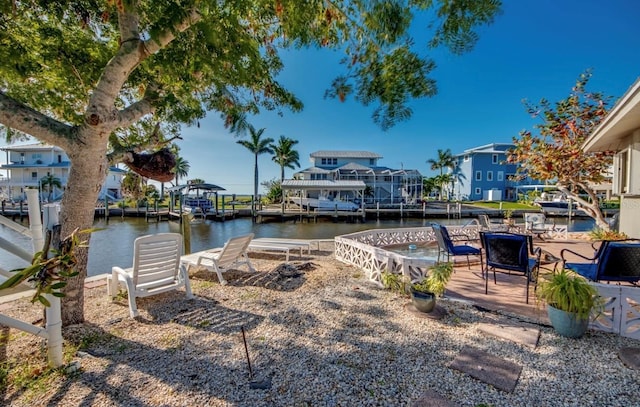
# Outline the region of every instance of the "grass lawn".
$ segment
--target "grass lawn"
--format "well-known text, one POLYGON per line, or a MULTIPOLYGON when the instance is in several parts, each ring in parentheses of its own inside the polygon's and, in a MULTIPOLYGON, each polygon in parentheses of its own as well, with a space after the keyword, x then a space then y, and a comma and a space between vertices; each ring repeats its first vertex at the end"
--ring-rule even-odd
POLYGON ((540 207, 532 205, 523 204, 515 202, 499 201, 470 201, 465 203, 465 204, 483 207, 489 209, 515 210, 531 210, 536 211, 540 210, 540 207))

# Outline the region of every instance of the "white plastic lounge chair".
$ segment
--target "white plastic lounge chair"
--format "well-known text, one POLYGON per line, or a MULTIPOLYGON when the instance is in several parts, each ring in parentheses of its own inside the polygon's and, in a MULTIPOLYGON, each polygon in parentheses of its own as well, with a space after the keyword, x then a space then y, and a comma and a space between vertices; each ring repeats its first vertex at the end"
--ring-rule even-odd
POLYGON ((202 266, 217 273, 220 284, 224 285, 228 282, 223 278, 222 273, 233 267, 237 267, 246 264, 251 272, 256 272, 247 255, 247 249, 254 235, 248 234, 246 235, 230 238, 225 244, 223 248, 212 249, 194 253, 189 255, 182 256, 181 263, 186 267, 193 266, 202 266))
POLYGON ((502 231, 506 232, 509 228, 508 225, 501 223, 495 223, 491 221, 488 215, 484 214, 479 214, 477 218, 482 231, 502 231))
POLYGON ((119 283, 124 284, 127 290, 131 318, 139 315, 136 304, 136 297, 145 297, 176 289, 183 286, 185 287, 187 299, 193 297, 186 269, 180 265, 183 243, 182 236, 177 233, 161 233, 153 235, 148 235, 137 238, 134 243, 133 267, 125 269, 117 266, 112 267, 112 274, 107 276, 107 286, 108 294, 112 296, 117 294, 119 283))
POLYGON ((555 222, 551 223, 547 223, 545 214, 536 212, 537 213, 524 213, 525 227, 525 232, 530 234, 544 241, 545 240, 544 236, 558 238, 562 237, 566 238, 567 234, 567 229, 566 225, 556 225, 555 222))
POLYGON ((252 243, 264 243, 281 245, 290 247, 293 249, 300 249, 301 257, 305 249, 309 255, 311 252, 311 244, 307 241, 292 239, 291 240, 283 238, 256 238, 258 239, 253 239, 252 243))

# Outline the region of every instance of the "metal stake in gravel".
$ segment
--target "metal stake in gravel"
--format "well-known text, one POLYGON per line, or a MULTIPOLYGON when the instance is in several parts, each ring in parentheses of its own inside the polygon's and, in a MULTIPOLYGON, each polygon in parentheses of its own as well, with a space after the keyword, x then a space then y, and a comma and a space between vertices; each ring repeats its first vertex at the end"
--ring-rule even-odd
POLYGON ((248 348, 245 333, 244 326, 241 326, 242 337, 243 339, 248 366, 249 372, 249 379, 253 379, 253 375, 248 348))
POLYGON ((253 380, 253 373, 247 344, 245 331, 244 326, 241 326, 242 335, 249 371, 249 380, 250 378, 249 387, 252 389, 268 390, 272 385, 271 377, 267 376, 261 376, 253 380))

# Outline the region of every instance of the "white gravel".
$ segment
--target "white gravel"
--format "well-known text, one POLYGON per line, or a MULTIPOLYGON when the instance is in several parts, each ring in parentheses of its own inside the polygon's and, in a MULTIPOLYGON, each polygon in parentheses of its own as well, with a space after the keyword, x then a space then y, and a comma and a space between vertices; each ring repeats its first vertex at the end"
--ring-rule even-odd
MULTIPOLYGON (((265 273, 281 263, 276 256, 254 260, 261 273, 254 276, 234 272, 227 286, 220 286, 215 275, 204 271, 192 272, 191 279, 196 299, 186 300, 182 292, 138 300, 141 318, 129 319, 126 298, 110 301, 103 286, 86 292, 86 324, 65 329, 68 341, 84 339, 86 346, 75 358, 83 366, 77 375, 56 378, 44 389, 20 389, 10 379, 1 401, 12 406, 308 406, 409 406, 429 389, 460 406, 640 406, 640 375, 622 364, 616 355, 621 346, 640 346, 638 341, 592 330, 580 340, 562 338, 543 326, 538 346, 533 348, 485 334, 476 327, 479 322, 512 322, 509 316, 481 312, 469 305, 442 300, 438 303, 449 312, 442 320, 420 319, 404 309, 409 300, 379 288, 364 280, 364 273, 334 260, 328 251, 307 259, 319 266, 298 278, 284 279, 276 273, 265 273), (469 346, 503 357, 524 367, 514 392, 508 394, 449 367, 459 351, 469 346), (254 377, 250 379, 241 331, 244 326, 254 377)), ((6 352, 7 364, 42 347, 43 340, 12 330, 6 352)), ((7 314, 35 321, 42 313, 26 301, 19 301, 7 314)))

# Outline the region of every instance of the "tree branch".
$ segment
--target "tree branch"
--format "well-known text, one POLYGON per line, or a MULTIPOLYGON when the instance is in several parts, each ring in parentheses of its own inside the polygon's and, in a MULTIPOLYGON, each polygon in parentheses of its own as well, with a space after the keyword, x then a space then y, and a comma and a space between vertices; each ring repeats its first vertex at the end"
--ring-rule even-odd
POLYGON ((154 113, 155 109, 151 103, 151 100, 145 96, 140 100, 130 105, 124 109, 119 112, 119 122, 118 127, 125 128, 136 122, 143 117, 148 114, 154 113))
POLYGON ((66 150, 71 146, 70 142, 74 132, 73 127, 49 117, 14 99, 0 91, 0 122, 8 127, 22 132, 50 144, 58 146, 66 150))
POLYGON ((166 47, 170 42, 174 40, 176 36, 175 33, 183 32, 201 20, 202 17, 198 10, 194 8, 188 11, 184 19, 180 21, 176 22, 176 24, 159 33, 156 40, 152 39, 143 42, 142 47, 146 53, 145 58, 153 54, 166 47))
POLYGON ((134 4, 119 10, 119 28, 121 36, 121 44, 115 56, 108 62, 89 102, 89 107, 85 115, 86 123, 92 126, 105 126, 109 130, 119 126, 124 126, 153 111, 148 101, 144 98, 139 102, 133 104, 121 112, 117 111, 114 106, 114 102, 132 71, 144 60, 169 44, 175 37, 175 32, 183 32, 202 18, 195 8, 188 12, 186 17, 160 34, 157 41, 152 40, 141 41, 139 31, 139 17, 134 4))

